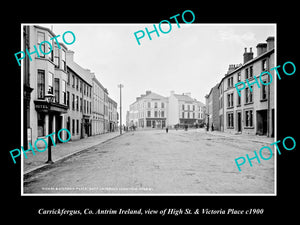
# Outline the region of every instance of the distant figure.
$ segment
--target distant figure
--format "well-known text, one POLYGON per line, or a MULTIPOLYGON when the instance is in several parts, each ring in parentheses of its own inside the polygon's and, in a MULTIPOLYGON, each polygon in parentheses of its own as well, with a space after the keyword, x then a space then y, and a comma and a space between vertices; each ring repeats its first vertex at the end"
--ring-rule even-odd
POLYGON ((214 131, 214 127, 212 122, 211 129, 211 131, 214 131))
POLYGON ((166 133, 168 133, 168 127, 166 127, 166 133))
POLYGON ((185 131, 189 130, 188 129, 188 125, 185 125, 185 131))

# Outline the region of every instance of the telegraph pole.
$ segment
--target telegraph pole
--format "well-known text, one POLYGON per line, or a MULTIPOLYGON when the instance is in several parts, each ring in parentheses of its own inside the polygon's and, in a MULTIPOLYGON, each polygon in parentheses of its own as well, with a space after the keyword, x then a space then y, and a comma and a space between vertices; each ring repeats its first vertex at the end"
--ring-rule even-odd
POLYGON ((122 94, 121 89, 125 86, 121 84, 120 85, 119 83, 118 88, 120 88, 120 134, 122 134, 122 94))

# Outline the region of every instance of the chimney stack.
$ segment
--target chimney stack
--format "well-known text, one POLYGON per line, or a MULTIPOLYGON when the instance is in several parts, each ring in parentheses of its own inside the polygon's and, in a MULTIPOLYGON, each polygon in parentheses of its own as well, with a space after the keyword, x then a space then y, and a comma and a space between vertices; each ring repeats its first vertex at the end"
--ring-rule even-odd
POLYGON ((267 51, 268 51, 274 48, 274 38, 275 37, 271 36, 269 37, 268 37, 266 41, 267 43, 267 51))
POLYGON ((184 95, 191 97, 191 92, 186 92, 188 93, 184 93, 184 95))
POLYGON ((253 54, 251 46, 250 48, 250 52, 247 52, 247 48, 245 48, 245 51, 243 55, 244 59, 244 64, 249 61, 253 59, 253 54))
POLYGON ((257 49, 257 56, 261 55, 262 54, 267 51, 267 43, 259 43, 259 45, 258 43, 256 47, 257 49))
POLYGON ((68 50, 67 49, 66 56, 66 60, 69 61, 70 61, 74 62, 74 51, 68 50))
POLYGON ((148 95, 152 92, 149 90, 148 90, 146 91, 146 95, 148 95))

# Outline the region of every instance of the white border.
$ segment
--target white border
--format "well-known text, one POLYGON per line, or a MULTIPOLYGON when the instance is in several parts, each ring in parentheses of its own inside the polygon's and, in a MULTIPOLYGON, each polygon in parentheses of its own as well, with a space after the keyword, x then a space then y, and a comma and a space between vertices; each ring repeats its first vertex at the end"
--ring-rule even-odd
MULTIPOLYGON (((23 154, 21 154, 21 196, 277 196, 277 153, 275 145, 274 146, 274 175, 274 193, 262 194, 264 193, 251 194, 247 193, 241 194, 242 193, 234 194, 201 194, 197 193, 191 194, 179 194, 175 193, 171 194, 170 193, 160 194, 147 194, 145 193, 141 194, 137 193, 127 194, 114 194, 110 193, 104 194, 95 194, 89 193, 85 194, 81 194, 73 193, 75 194, 67 193, 62 194, 54 193, 43 194, 33 193, 25 193, 23 188, 24 184, 23 161, 23 154)), ((272 25, 274 26, 275 36, 274 47, 275 45, 274 54, 274 66, 278 65, 277 64, 277 23, 220 23, 202 23, 204 24, 196 23, 192 25, 211 26, 229 25, 246 26, 257 26, 272 25)), ((21 49, 24 49, 23 42, 23 25, 61 25, 65 26, 72 25, 93 25, 97 26, 102 25, 108 26, 121 25, 141 25, 137 23, 118 24, 118 23, 111 24, 103 23, 70 23, 66 24, 62 23, 21 23, 21 49)), ((23 118, 23 78, 23 67, 24 63, 21 63, 21 126, 21 144, 23 144, 23 125, 24 127, 23 118)), ((275 133, 274 137, 275 143, 277 140, 277 75, 276 77, 274 86, 275 90, 274 96, 275 122, 275 133)), ((145 22, 143 25, 147 25, 145 22)), ((188 24, 190 27, 192 24, 188 24)))

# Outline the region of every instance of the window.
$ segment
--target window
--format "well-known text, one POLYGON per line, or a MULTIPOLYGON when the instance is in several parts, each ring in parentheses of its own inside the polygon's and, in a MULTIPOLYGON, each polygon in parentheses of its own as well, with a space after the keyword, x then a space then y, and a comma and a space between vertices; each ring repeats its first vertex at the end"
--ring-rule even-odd
POLYGON ((161 111, 161 117, 166 117, 164 115, 164 111, 161 111))
POLYGON ((50 71, 48 74, 48 94, 53 94, 53 75, 50 71))
POLYGON ((76 96, 76 110, 79 111, 79 96, 76 96))
POLYGON ((195 113, 193 111, 192 116, 193 114, 193 119, 195 119, 195 113))
MULTIPOLYGON (((55 44, 54 49, 54 61, 55 67, 59 68, 60 67, 59 52, 58 46, 55 44)), ((68 79, 68 83, 69 85, 69 81, 68 79)), ((69 74, 68 75, 69 77, 69 74)))
POLYGON ((60 99, 59 92, 59 78, 54 78, 54 83, 55 97, 55 102, 58 103, 59 103, 59 97, 60 99))
POLYGON ((161 102, 161 108, 164 108, 164 102, 161 102))
POLYGON ((154 117, 157 117, 157 111, 154 112, 154 117))
POLYGON ((182 110, 186 109, 185 108, 183 103, 182 106, 182 110))
POLYGON ((184 118, 184 112, 182 112, 182 118, 184 118))
POLYGON ((66 54, 65 50, 62 50, 62 64, 63 68, 62 68, 65 72, 67 68, 66 67, 66 54))
POLYGON ((233 77, 229 77, 231 78, 228 78, 228 88, 234 87, 233 86, 233 77))
POLYGON ((76 95, 72 94, 72 110, 75 110, 75 96, 76 95))
POLYGON ((154 107, 155 108, 157 108, 158 105, 157 102, 155 102, 154 107))
MULTIPOLYGON (((50 52, 49 57, 49 58, 53 63, 53 51, 51 50, 54 50, 50 48, 53 46, 53 40, 50 47, 49 43, 47 46, 48 46, 47 52, 50 52)), ((52 38, 49 34, 49 42, 51 42, 50 39, 52 38)))
POLYGON ((63 100, 63 104, 66 104, 67 101, 66 96, 66 81, 63 80, 62 83, 62 90, 63 100))
POLYGON ((45 71, 43 70, 38 70, 37 83, 37 96, 38 94, 37 98, 40 99, 44 99, 45 91, 45 71))
POLYGON ((188 111, 190 111, 190 105, 188 105, 188 111))
POLYGON ((72 119, 72 135, 76 134, 75 133, 75 121, 76 120, 72 119))
MULTIPOLYGON (((83 113, 86 113, 86 100, 84 99, 83 113)), ((104 114, 107 115, 107 113, 104 114)))
POLYGON ((78 90, 79 80, 77 76, 76 79, 76 90, 78 90))
POLYGON ((238 72, 237 79, 239 83, 241 80, 241 72, 238 72))
POLYGON ((193 105, 193 111, 195 111, 195 105, 193 105))
POLYGON ((70 85, 70 71, 68 69, 67 74, 67 84, 70 85))
MULTIPOLYGON (((45 44, 44 44, 40 46, 40 45, 44 40, 45 42, 45 33, 41 32, 37 32, 37 45, 41 47, 42 52, 46 53, 45 52, 45 44)), ((43 54, 39 54, 41 58, 45 58, 45 55, 43 54)))
POLYGON ((253 78, 253 67, 251 65, 249 68, 249 78, 253 78))
POLYGON ((80 98, 80 112, 82 112, 82 98, 80 98))
POLYGON ((86 107, 87 107, 86 112, 88 115, 89 111, 89 103, 90 102, 86 101, 86 107))
POLYGON ((239 94, 237 94, 237 106, 240 106, 241 104, 241 98, 239 94))
POLYGON ((74 89, 75 85, 75 77, 76 76, 72 75, 72 86, 74 89))
MULTIPOLYGON (((265 85, 261 85, 261 100, 266 100, 267 98, 267 86, 265 85)), ((265 83, 268 81, 263 81, 265 83)))
POLYGON ((38 127, 38 137, 45 136, 45 114, 43 113, 37 113, 38 127))
POLYGON ((76 134, 79 134, 79 120, 77 118, 76 123, 76 134))
POLYGON ((70 94, 68 90, 67 93, 67 106, 70 106, 70 94))
POLYGON ((262 71, 266 71, 267 69, 267 60, 265 59, 263 60, 262 61, 262 71))
POLYGON ((147 111, 147 117, 151 117, 151 111, 147 111))
POLYGON ((249 70, 250 69, 246 68, 245 73, 245 78, 248 79, 249 75, 249 70))
POLYGON ((82 93, 82 81, 80 79, 80 93, 82 93))
MULTIPOLYGON (((151 102, 148 102, 147 107, 150 108, 151 108, 151 102)), ((150 117, 150 116, 149 115, 149 117, 150 117)))
POLYGON ((246 89, 245 87, 245 103, 247 104, 248 103, 252 103, 253 99, 253 88, 251 93, 251 91, 250 90, 248 86, 246 89))
POLYGON ((151 127, 151 121, 149 120, 147 120, 146 125, 147 127, 151 127))
POLYGON ((233 112, 228 112, 227 117, 227 128, 233 128, 234 127, 233 112))
POLYGON ((227 94, 227 107, 230 108, 228 107, 233 107, 233 93, 229 94, 227 94))
POLYGON ((245 110, 245 127, 253 127, 253 110, 245 110))

